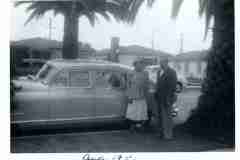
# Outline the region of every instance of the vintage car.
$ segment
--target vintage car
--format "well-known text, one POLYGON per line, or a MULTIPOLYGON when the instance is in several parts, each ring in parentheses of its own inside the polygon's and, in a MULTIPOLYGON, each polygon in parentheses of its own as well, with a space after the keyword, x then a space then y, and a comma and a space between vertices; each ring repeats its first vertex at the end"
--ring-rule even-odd
MULTIPOLYGON (((125 122, 125 118, 128 102, 126 94, 126 89, 133 72, 133 68, 128 66, 104 61, 94 60, 66 60, 58 59, 48 61, 39 71, 35 76, 29 75, 26 77, 20 77, 17 79, 11 81, 11 127, 16 128, 24 128, 28 127, 33 128, 36 126, 40 128, 48 126, 68 125, 79 124, 90 124, 110 122, 125 122)), ((147 101, 150 112, 155 112, 156 107, 153 96, 150 96, 147 101)), ((175 111, 172 116, 175 116, 175 111)))
POLYGON ((93 60, 66 60, 58 59, 48 61, 39 71, 35 76, 31 75, 14 80, 10 83, 13 84, 14 94, 12 94, 11 113, 11 126, 23 126, 56 124, 89 122, 110 121, 119 121, 124 120, 126 110, 128 101, 125 93, 126 83, 128 79, 128 75, 131 75, 133 68, 123 65, 109 62, 93 60))

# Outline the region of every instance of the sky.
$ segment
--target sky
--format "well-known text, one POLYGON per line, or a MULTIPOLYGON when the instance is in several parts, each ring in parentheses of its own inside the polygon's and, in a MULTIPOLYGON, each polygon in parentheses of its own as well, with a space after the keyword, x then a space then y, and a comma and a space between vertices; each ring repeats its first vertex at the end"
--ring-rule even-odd
MULTIPOLYGON (((120 37, 120 45, 124 46, 131 45, 138 45, 150 48, 152 47, 152 38, 154 42, 154 49, 161 50, 173 54, 178 54, 180 49, 180 35, 183 34, 183 51, 187 52, 187 51, 207 49, 210 47, 212 39, 212 33, 208 32, 207 38, 204 42, 205 21, 204 17, 200 18, 198 14, 198 0, 185 0, 180 11, 179 17, 175 20, 170 18, 171 10, 172 0, 157 0, 151 9, 144 3, 138 13, 135 23, 132 25, 122 23, 118 23, 113 19, 109 22, 100 17, 99 20, 93 28, 90 24, 87 19, 83 17, 79 19, 79 41, 83 42, 90 43, 93 48, 97 49, 110 48, 110 39, 114 36, 120 37)), ((44 17, 38 20, 34 20, 24 26, 24 24, 30 14, 25 11, 27 5, 19 6, 16 9, 12 3, 11 20, 11 29, 10 40, 18 40, 37 37, 49 38, 49 20, 51 17, 53 26, 52 35, 52 39, 62 41, 63 33, 63 16, 61 15, 54 17, 51 11, 46 13, 44 17)))

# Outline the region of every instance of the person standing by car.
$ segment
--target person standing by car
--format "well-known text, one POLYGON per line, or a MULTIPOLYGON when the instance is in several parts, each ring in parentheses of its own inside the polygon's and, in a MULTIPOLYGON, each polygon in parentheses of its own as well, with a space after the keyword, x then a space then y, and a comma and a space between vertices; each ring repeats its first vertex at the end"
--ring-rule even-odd
POLYGON ((148 84, 149 80, 148 78, 148 74, 144 69, 144 65, 142 59, 138 59, 133 63, 134 67, 134 71, 127 88, 127 93, 129 101, 129 102, 126 114, 126 118, 129 120, 130 124, 130 130, 135 131, 138 129, 143 128, 144 122, 148 120, 148 111, 147 106, 146 99, 148 88, 148 84))
POLYGON ((173 137, 173 129, 172 110, 172 106, 175 100, 176 100, 176 96, 175 94, 177 82, 177 77, 176 73, 173 69, 169 67, 168 63, 168 59, 161 59, 160 62, 161 71, 158 72, 157 77, 156 91, 155 94, 156 101, 158 104, 159 119, 161 126, 160 126, 163 130, 163 137, 166 139, 172 139, 173 137))

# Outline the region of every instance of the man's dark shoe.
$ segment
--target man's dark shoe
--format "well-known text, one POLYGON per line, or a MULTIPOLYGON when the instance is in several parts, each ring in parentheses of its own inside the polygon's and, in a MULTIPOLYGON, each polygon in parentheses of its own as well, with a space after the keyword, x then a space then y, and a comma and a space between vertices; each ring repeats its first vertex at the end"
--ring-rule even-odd
POLYGON ((164 137, 163 135, 163 139, 167 141, 171 141, 175 139, 172 137, 164 137))

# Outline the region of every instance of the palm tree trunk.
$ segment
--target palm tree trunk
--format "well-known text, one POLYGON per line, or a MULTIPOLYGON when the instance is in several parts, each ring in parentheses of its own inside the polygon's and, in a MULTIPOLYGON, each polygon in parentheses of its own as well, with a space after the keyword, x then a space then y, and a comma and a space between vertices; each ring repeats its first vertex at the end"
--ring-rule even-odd
POLYGON ((202 94, 199 99, 198 106, 197 110, 194 113, 189 119, 188 122, 191 126, 191 130, 197 134, 206 134, 216 138, 221 137, 229 142, 234 145, 235 122, 234 87, 234 4, 233 0, 226 0, 224 1, 214 0, 213 12, 214 16, 214 21, 213 36, 212 47, 208 56, 208 63, 206 71, 207 75, 202 87, 202 94))
MULTIPOLYGON (((208 92, 205 92, 206 96, 214 95, 214 98, 210 99, 213 101, 212 107, 215 113, 215 117, 213 118, 214 124, 214 128, 219 131, 224 131, 234 133, 234 118, 235 120, 234 114, 235 110, 234 99, 235 95, 234 94, 234 58, 235 60, 234 53, 234 4, 233 0, 221 1, 215 0, 215 5, 213 9, 214 15, 214 25, 212 46, 208 60, 207 75, 208 77, 206 81, 208 88, 208 92)), ((214 115, 210 116, 213 117, 214 115)))
POLYGON ((73 59, 78 58, 78 37, 79 29, 78 31, 79 23, 78 16, 75 11, 75 8, 73 7, 71 12, 64 15, 64 33, 63 40, 62 57, 65 59, 73 59))
POLYGON ((215 0, 214 17, 215 17, 214 21, 215 21, 213 36, 213 42, 211 54, 211 58, 208 62, 213 65, 209 65, 210 78, 215 81, 215 85, 211 85, 215 90, 216 95, 215 99, 218 110, 216 115, 216 127, 219 131, 223 130, 231 134, 234 140, 235 120, 235 107, 234 100, 235 102, 234 85, 234 58, 235 60, 234 51, 234 4, 234 0, 227 0, 223 1, 215 0), (221 99, 223 103, 218 103, 219 99, 221 99), (222 120, 217 121, 217 117, 222 120))

